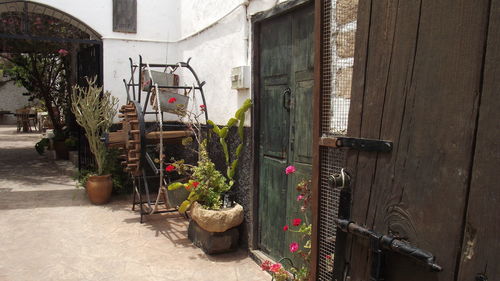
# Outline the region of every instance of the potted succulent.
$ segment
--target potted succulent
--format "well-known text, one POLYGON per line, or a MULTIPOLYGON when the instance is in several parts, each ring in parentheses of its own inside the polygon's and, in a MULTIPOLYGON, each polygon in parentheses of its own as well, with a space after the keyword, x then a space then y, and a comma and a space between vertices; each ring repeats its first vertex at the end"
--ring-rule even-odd
POLYGON ((210 129, 219 139, 227 168, 225 175, 216 169, 215 165, 210 158, 206 149, 207 143, 206 139, 199 143, 199 159, 196 166, 186 165, 182 160, 169 164, 166 169, 170 172, 175 171, 189 175, 189 179, 185 182, 174 182, 168 186, 169 191, 184 188, 190 192, 188 198, 179 206, 179 212, 183 213, 189 210, 191 219, 188 231, 188 236, 193 243, 204 250, 208 254, 223 253, 237 248, 239 233, 237 228, 244 220, 243 206, 236 204, 230 204, 225 196, 234 184, 234 178, 238 164, 238 160, 243 149, 245 114, 252 104, 249 98, 236 113, 234 118, 230 119, 224 127, 219 127, 210 121, 206 121, 210 125, 210 129), (229 131, 233 126, 238 128, 238 135, 241 142, 232 154, 226 141, 229 131))
POLYGON ((92 154, 94 155, 97 166, 97 174, 89 176, 85 184, 88 196, 91 202, 95 204, 103 204, 108 202, 110 198, 112 190, 112 183, 111 174, 104 174, 107 155, 108 152, 104 142, 101 141, 101 137, 108 132, 112 124, 115 114, 116 116, 118 99, 114 97, 107 91, 102 94, 102 87, 96 86, 96 77, 91 79, 87 79, 88 87, 74 86, 72 96, 72 110, 75 116, 77 123, 84 128, 92 154))

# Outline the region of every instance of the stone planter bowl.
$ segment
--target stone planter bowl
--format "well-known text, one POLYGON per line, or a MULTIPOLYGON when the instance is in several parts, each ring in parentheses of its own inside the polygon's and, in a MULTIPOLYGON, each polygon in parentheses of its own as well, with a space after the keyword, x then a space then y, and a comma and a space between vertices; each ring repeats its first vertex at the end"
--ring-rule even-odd
POLYGON ((196 202, 194 202, 191 208, 190 215, 193 220, 203 229, 209 232, 223 232, 227 230, 235 227, 241 224, 244 219, 244 214, 242 205, 236 204, 232 208, 217 210, 210 210, 204 209, 201 205, 196 202))

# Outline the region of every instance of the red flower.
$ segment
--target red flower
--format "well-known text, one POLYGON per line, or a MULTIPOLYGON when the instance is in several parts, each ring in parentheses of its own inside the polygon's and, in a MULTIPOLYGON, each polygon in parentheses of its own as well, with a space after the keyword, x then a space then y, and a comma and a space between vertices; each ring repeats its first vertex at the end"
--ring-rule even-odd
POLYGON ((283 231, 286 231, 290 228, 288 227, 290 226, 286 225, 283 227, 283 231))
POLYGON ((285 172, 287 175, 290 174, 294 173, 296 170, 297 169, 293 166, 292 165, 288 166, 285 170, 285 172))
POLYGON ((206 109, 206 105, 202 104, 201 106, 200 104, 200 109, 201 111, 205 111, 206 109))
POLYGON ((176 102, 176 98, 174 97, 173 97, 169 99, 168 102, 169 103, 175 103, 176 102))
POLYGON ((304 196, 300 194, 300 195, 297 196, 297 201, 299 201, 303 199, 304 197, 304 196))
POLYGON ((303 221, 299 218, 295 218, 297 219, 293 219, 292 224, 295 226, 299 226, 301 223, 303 221))
POLYGON ((291 251, 292 253, 297 251, 299 247, 299 244, 296 242, 292 242, 289 246, 290 253, 291 251))
POLYGON ((59 49, 58 52, 60 56, 65 56, 69 54, 69 52, 67 50, 63 49, 59 49))
POLYGON ((268 260, 264 261, 261 265, 261 269, 264 271, 269 271, 271 269, 272 263, 268 260))
POLYGON ((330 259, 329 260, 332 258, 331 255, 326 255, 326 259, 330 259))
POLYGON ((278 273, 280 270, 282 266, 280 263, 276 263, 276 264, 271 265, 270 270, 271 272, 278 273))
POLYGON ((192 182, 192 185, 195 189, 199 184, 199 182, 192 182))
POLYGON ((171 171, 175 170, 175 166, 171 165, 169 165, 164 169, 168 172, 172 172, 171 171))

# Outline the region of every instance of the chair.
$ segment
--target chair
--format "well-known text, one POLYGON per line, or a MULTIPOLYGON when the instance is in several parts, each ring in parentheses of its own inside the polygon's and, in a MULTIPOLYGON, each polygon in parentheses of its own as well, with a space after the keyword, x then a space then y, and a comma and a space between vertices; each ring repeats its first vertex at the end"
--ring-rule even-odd
POLYGON ((29 109, 28 114, 28 124, 30 128, 30 132, 31 130, 31 125, 32 123, 35 130, 36 131, 40 129, 40 128, 38 125, 37 127, 38 121, 37 111, 34 109, 29 109))
POLYGON ((31 132, 32 130, 31 125, 32 123, 35 128, 36 131, 36 113, 32 114, 30 110, 31 109, 18 109, 17 111, 16 109, 17 128, 17 132, 21 131, 26 132, 26 131, 31 132))

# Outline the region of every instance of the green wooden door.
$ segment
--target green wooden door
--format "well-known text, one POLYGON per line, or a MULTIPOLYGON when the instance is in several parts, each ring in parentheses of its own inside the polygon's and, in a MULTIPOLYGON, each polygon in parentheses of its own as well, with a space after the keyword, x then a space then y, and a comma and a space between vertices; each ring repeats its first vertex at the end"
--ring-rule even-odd
POLYGON ((283 226, 290 223, 293 218, 300 217, 300 204, 296 199, 298 193, 295 188, 297 184, 301 179, 310 177, 312 161, 312 112, 314 45, 313 38, 313 27, 314 23, 313 6, 309 5, 293 12, 267 20, 261 23, 260 42, 260 71, 259 75, 260 87, 260 110, 259 183, 259 245, 261 249, 272 257, 278 259, 284 256, 289 256, 288 246, 293 241, 297 241, 297 236, 283 230, 283 226), (292 175, 285 175, 285 168, 290 165, 297 167, 297 172, 292 175))

